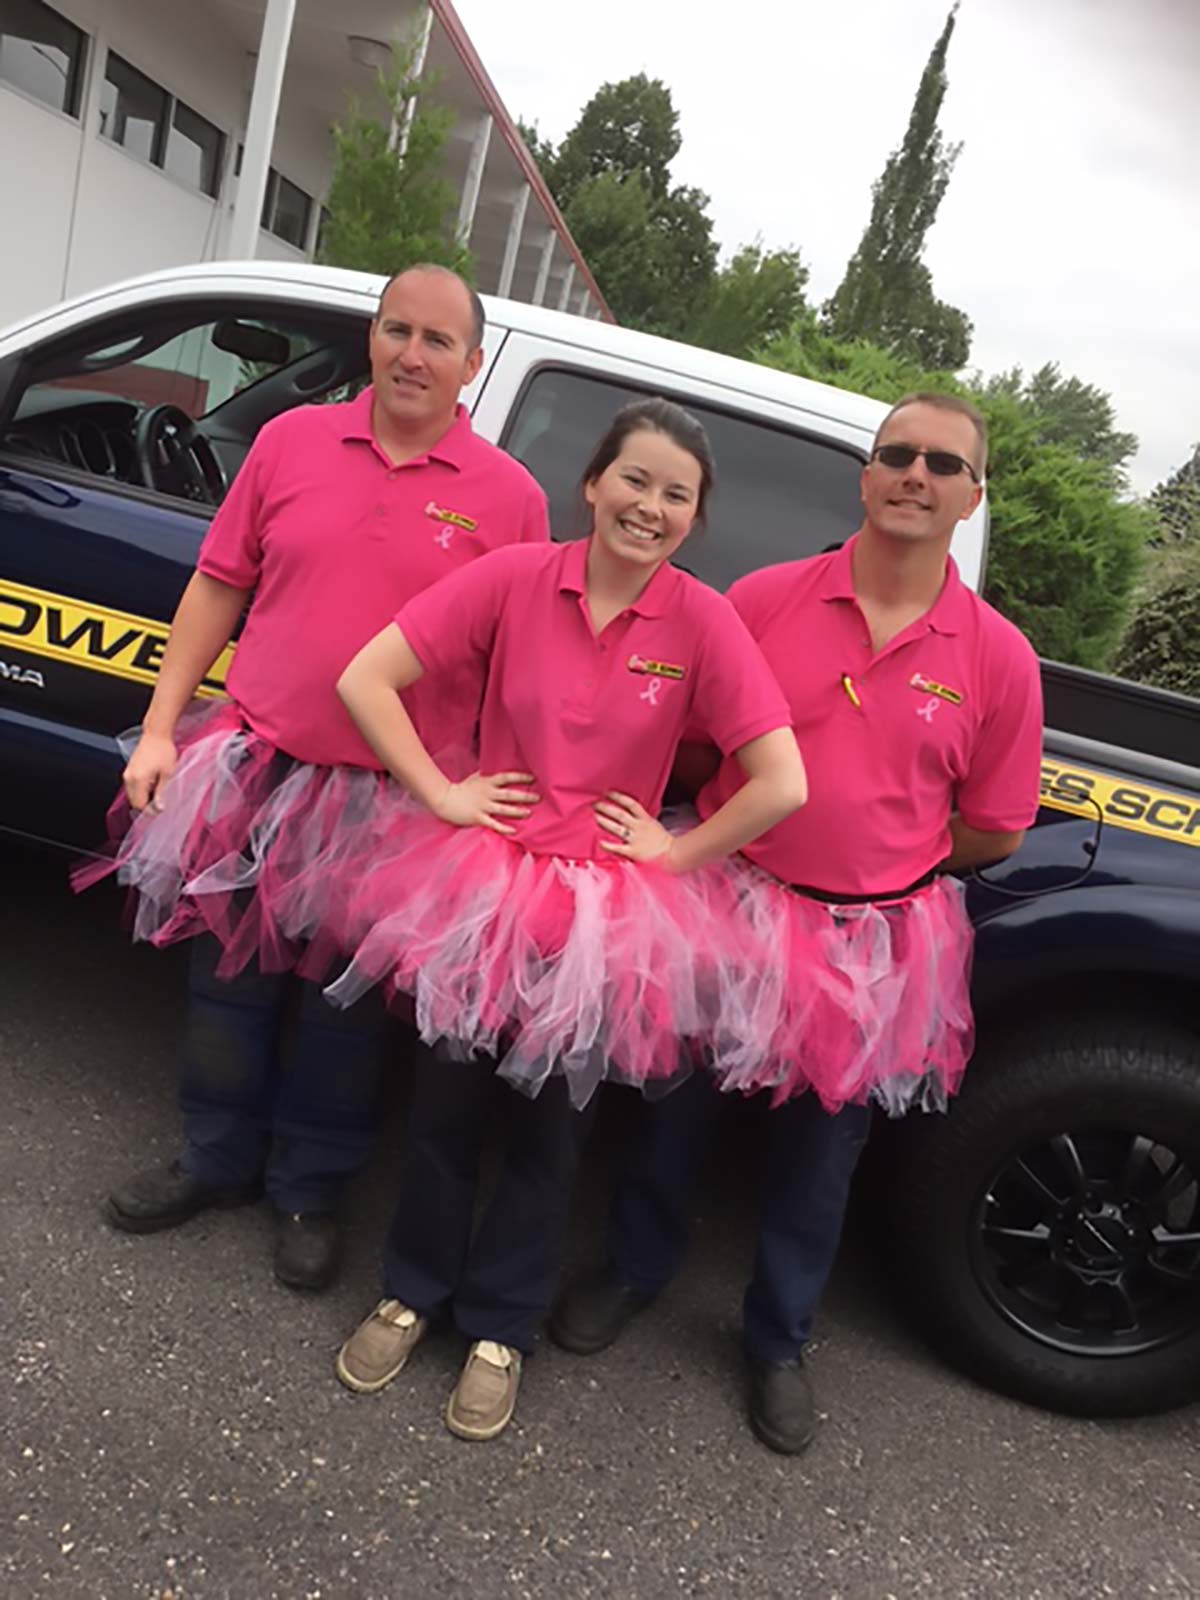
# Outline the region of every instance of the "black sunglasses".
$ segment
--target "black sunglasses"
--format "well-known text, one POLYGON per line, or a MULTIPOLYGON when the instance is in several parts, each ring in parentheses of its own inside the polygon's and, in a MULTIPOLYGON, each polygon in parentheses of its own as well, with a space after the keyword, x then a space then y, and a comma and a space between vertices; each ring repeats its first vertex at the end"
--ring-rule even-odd
POLYGON ((965 470, 974 482, 979 483, 978 474, 968 461, 954 453, 940 450, 924 451, 904 444, 887 444, 873 448, 872 458, 877 459, 889 468, 900 470, 909 468, 919 455, 923 457, 930 473, 936 476, 953 477, 965 470))

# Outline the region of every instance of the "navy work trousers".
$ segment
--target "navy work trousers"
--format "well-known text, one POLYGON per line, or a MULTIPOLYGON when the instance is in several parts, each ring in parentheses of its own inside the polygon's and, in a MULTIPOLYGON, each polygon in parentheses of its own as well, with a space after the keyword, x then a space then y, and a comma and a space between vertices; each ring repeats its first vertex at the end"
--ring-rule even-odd
POLYGON ((504 1084, 488 1058, 457 1062, 437 1048, 418 1057, 406 1139, 399 1159, 400 1193, 385 1247, 384 1293, 427 1316, 449 1313, 458 1329, 472 1340, 489 1339, 528 1353, 551 1302, 558 1281, 570 1199, 592 1112, 573 1109, 564 1077, 550 1077, 534 1099, 504 1084), (473 1222, 485 1137, 493 1126, 501 1135, 499 1179, 473 1235, 473 1222))
MULTIPOLYGON (((869 1129, 870 1107, 850 1106, 831 1117, 813 1095, 805 1095, 772 1110, 763 1094, 753 1111, 760 1121, 760 1216, 753 1273, 743 1301, 743 1340, 748 1355, 759 1360, 782 1361, 797 1356, 810 1336, 813 1316, 835 1261, 853 1175, 869 1129)), ((619 1280, 644 1294, 656 1295, 677 1272, 686 1252, 696 1172, 713 1137, 725 1099, 699 1071, 680 1088, 659 1101, 636 1108, 636 1134, 625 1148, 609 1228, 610 1268, 619 1280)))
POLYGON ((214 971, 222 950, 217 940, 207 935, 193 941, 189 979, 189 998, 180 1065, 179 1098, 184 1127, 183 1169, 214 1186, 263 1182, 269 1200, 281 1212, 331 1212, 343 1184, 368 1159, 376 1126, 387 1026, 382 1006, 370 996, 345 1012, 328 1005, 317 986, 287 974, 262 974, 252 967, 230 980, 217 979, 214 971))

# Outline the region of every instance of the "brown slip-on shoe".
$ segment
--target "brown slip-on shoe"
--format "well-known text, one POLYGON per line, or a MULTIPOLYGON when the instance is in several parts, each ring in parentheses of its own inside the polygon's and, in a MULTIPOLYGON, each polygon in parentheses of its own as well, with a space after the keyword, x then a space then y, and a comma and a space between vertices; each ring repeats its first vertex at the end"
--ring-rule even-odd
POLYGON ((463 1439, 481 1441, 493 1439, 506 1428, 514 1412, 521 1374, 522 1356, 519 1351, 499 1343, 484 1340, 473 1343, 456 1387, 447 1405, 446 1422, 449 1431, 463 1439))
POLYGON ((338 1352, 335 1368, 338 1377, 345 1386, 358 1393, 375 1393, 381 1390, 399 1374, 411 1353, 426 1331, 428 1320, 395 1299, 381 1301, 338 1352))

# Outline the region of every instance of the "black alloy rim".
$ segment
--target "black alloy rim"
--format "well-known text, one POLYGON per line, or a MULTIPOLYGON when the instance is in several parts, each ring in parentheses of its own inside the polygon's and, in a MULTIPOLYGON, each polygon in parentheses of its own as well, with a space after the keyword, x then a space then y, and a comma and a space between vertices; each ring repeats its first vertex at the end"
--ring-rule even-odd
POLYGON ((1005 1160, 985 1184, 973 1210, 970 1230, 972 1267, 987 1297, 1007 1320, 1040 1344, 1066 1354, 1090 1357, 1128 1357, 1160 1349, 1200 1329, 1200 1150, 1184 1151, 1140 1133, 1095 1130, 1054 1135, 1005 1160))

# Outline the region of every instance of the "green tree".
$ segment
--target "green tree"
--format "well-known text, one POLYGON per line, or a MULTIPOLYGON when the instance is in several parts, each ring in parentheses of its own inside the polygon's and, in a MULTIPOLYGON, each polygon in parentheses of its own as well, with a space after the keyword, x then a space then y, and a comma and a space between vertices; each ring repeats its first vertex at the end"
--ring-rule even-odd
POLYGON ((515 122, 519 133, 544 178, 554 159, 554 147, 550 140, 541 137, 536 123, 530 125, 518 117, 515 122))
POLYGON ((1160 567, 1153 586, 1138 604, 1115 658, 1114 669, 1121 677, 1200 698, 1200 542, 1193 542, 1174 549, 1160 567))
POLYGON ((696 322, 689 335, 692 342, 706 348, 743 357, 792 328, 805 307, 804 292, 809 275, 796 250, 765 251, 761 242, 743 246, 713 279, 696 322))
POLYGON ((957 370, 969 359, 972 325, 963 312, 935 297, 929 272, 920 259, 962 146, 946 144, 937 123, 947 86, 946 60, 957 9, 957 0, 924 69, 902 144, 889 158, 873 188, 870 220, 840 286, 824 308, 828 331, 843 339, 863 338, 884 347, 897 350, 927 366, 957 370))
POLYGON ((1200 545, 1200 445, 1190 458, 1152 491, 1147 500, 1147 506, 1154 518, 1155 527, 1151 542, 1154 546, 1168 549, 1183 544, 1200 545))
POLYGON ((421 261, 441 263, 471 278, 473 260, 454 235, 455 191, 440 175, 443 147, 456 119, 452 110, 430 102, 431 78, 413 76, 414 46, 396 47, 391 66, 380 73, 371 105, 353 98, 345 118, 334 126, 335 164, 320 241, 319 258, 323 264, 389 274, 421 261))
POLYGON ((661 197, 652 197, 652 226, 659 249, 655 252, 660 264, 657 297, 650 316, 639 327, 675 338, 688 339, 715 273, 719 247, 713 236, 713 223, 707 212, 709 196, 695 187, 677 186, 661 197))
POLYGON ((669 168, 680 147, 678 117, 665 84, 642 75, 601 86, 556 150, 531 127, 521 123, 522 132, 616 319, 637 328, 674 337, 687 337, 714 276, 718 251, 707 210, 709 197, 693 187, 671 186, 669 168))
POLYGON ((784 336, 769 343, 759 355, 766 363, 891 403, 908 391, 935 389, 973 398, 987 417, 990 437, 988 488, 990 530, 985 596, 1025 632, 1042 656, 1099 669, 1105 668, 1128 617, 1153 519, 1145 508, 1119 499, 1106 465, 1078 458, 1066 445, 1043 442, 1040 419, 1025 399, 1007 392, 976 392, 950 372, 924 370, 910 358, 862 340, 837 341, 809 314, 784 336))
POLYGON ((810 309, 784 334, 767 342, 758 352, 756 358, 766 365, 890 403, 905 393, 923 388, 965 393, 967 388, 950 373, 928 371, 911 357, 860 338, 846 340, 833 337, 810 309))
POLYGON ((648 197, 662 202, 669 192, 669 169, 681 146, 677 114, 669 91, 661 81, 639 74, 618 82, 604 84, 591 99, 548 163, 546 177, 558 204, 565 210, 584 183, 609 174, 622 179, 637 174, 648 197))
POLYGON ((662 263, 653 231, 651 204, 637 175, 622 179, 609 172, 581 187, 564 219, 617 319, 639 328, 652 318, 661 294, 662 263))
POLYGON ((991 528, 985 596, 1025 632, 1043 657, 1104 671, 1126 624, 1141 572, 1151 523, 1143 507, 1118 498, 1109 469, 1100 462, 1082 459, 1066 446, 1042 441, 1038 414, 1009 395, 974 395, 987 419, 991 441, 988 483, 991 528))
POLYGON ((974 325, 962 310, 936 297, 933 292, 931 273, 922 262, 910 266, 906 293, 895 300, 892 309, 892 324, 896 341, 900 348, 909 350, 915 358, 934 369, 955 371, 965 367, 970 355, 974 325))
POLYGON ((1111 471, 1115 483, 1125 484, 1124 467, 1138 449, 1137 435, 1117 430, 1115 409, 1108 393, 1076 377, 1063 375, 1057 363, 1046 363, 1027 378, 1019 366, 991 378, 985 386, 986 395, 1008 395, 1023 402, 1038 418, 1038 437, 1045 443, 1064 445, 1082 459, 1099 462, 1111 471))

